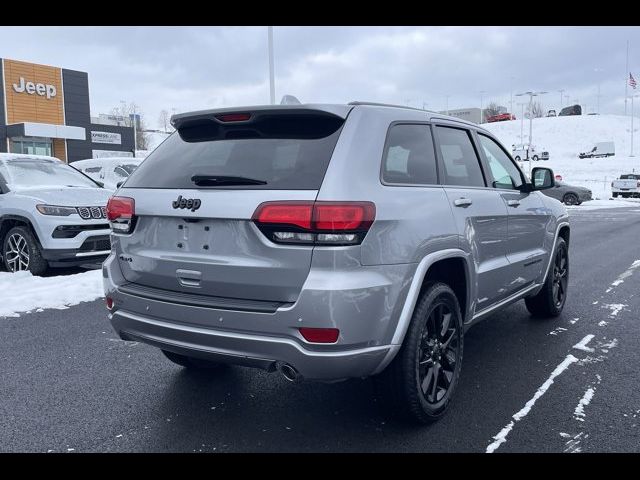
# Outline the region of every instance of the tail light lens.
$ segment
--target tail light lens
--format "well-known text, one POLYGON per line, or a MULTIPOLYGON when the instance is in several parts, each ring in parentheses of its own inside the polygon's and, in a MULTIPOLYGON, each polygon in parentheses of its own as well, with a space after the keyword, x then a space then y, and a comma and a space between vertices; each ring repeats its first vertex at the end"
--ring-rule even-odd
POLYGON ((116 233, 130 233, 133 229, 135 217, 135 203, 134 198, 113 196, 109 199, 107 205, 107 218, 109 221, 112 231, 116 233))
POLYGON ((333 328, 310 328, 300 327, 299 330, 304 339, 312 343, 333 343, 337 342, 339 335, 339 329, 333 328))
POLYGON ((315 202, 280 201, 276 202, 266 202, 259 205, 253 216, 253 220, 261 231, 270 239, 277 243, 294 243, 312 245, 353 245, 361 243, 375 219, 375 205, 371 202, 315 202))

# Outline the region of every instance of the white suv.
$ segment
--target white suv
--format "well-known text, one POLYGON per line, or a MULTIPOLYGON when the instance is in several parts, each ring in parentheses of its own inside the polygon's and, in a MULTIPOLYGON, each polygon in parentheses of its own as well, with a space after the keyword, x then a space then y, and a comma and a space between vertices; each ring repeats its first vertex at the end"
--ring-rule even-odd
POLYGON ((4 154, 0 155, 0 242, 3 265, 9 272, 27 270, 36 275, 44 273, 49 266, 67 266, 94 263, 104 260, 110 252, 109 227, 106 217, 106 204, 111 192, 101 187, 93 180, 56 158, 32 155, 4 154))

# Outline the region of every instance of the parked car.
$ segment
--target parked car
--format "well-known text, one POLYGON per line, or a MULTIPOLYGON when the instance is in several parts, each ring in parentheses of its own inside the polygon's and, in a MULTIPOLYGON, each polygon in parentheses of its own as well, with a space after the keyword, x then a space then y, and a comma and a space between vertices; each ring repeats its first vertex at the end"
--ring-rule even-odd
POLYGON ((615 180, 611 183, 613 197, 617 197, 620 196, 624 198, 633 197, 640 197, 640 174, 622 174, 619 179, 615 180))
POLYGON ((587 152, 583 152, 578 155, 580 159, 587 158, 598 158, 607 157, 615 155, 615 146, 614 142, 611 141, 607 142, 600 142, 596 143, 592 149, 587 152))
POLYGON ((103 183, 104 187, 110 190, 116 190, 121 183, 140 165, 143 159, 130 157, 107 157, 105 158, 80 160, 71 163, 70 165, 98 182, 103 183))
POLYGON ((566 209, 538 191, 555 186, 551 169, 534 167, 531 184, 498 140, 480 125, 412 108, 355 102, 347 105, 279 105, 210 110, 174 115, 171 124, 178 130, 160 145, 125 182, 106 207, 112 230, 113 251, 102 267, 109 319, 120 338, 148 343, 160 348, 170 361, 187 368, 215 368, 225 362, 278 371, 289 381, 304 379, 327 381, 373 376, 395 411, 423 423, 437 419, 446 411, 459 379, 465 329, 521 298, 534 316, 549 317, 560 315, 567 295, 569 224, 566 209), (510 216, 517 218, 517 235, 507 234, 510 216))
POLYGON ((563 181, 556 178, 554 187, 546 190, 543 193, 548 196, 556 199, 562 202, 566 205, 579 205, 584 202, 592 200, 592 191, 585 187, 571 185, 566 183, 563 181))
POLYGON ((548 111, 546 117, 556 117, 556 111, 553 109, 552 109, 548 111))
POLYGON ((515 115, 513 115, 509 113, 499 113, 499 114, 488 116, 486 120, 487 123, 498 122, 504 121, 515 120, 516 119, 515 115))
POLYGON ((111 192, 100 187, 95 181, 53 157, 1 153, 0 158, 0 239, 2 262, 5 268, 12 272, 26 270, 37 276, 43 273, 50 267, 72 266, 100 262, 110 253, 109 226, 106 217, 106 205, 111 192))
POLYGON ((534 161, 545 160, 549 160, 549 152, 544 150, 542 151, 538 151, 535 145, 530 146, 527 144, 513 144, 512 147, 512 155, 516 161, 527 161, 530 159, 534 161))
POLYGON ((582 109, 580 105, 576 104, 576 105, 569 106, 562 108, 558 116, 567 116, 578 115, 582 115, 582 109))

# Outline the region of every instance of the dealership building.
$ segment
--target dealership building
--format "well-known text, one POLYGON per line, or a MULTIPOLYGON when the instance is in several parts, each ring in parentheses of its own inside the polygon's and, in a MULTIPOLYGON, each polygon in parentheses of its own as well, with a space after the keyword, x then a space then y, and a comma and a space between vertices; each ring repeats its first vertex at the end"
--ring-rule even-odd
POLYGON ((88 75, 84 72, 0 58, 0 76, 2 83, 0 90, 0 152, 8 152, 54 156, 66 162, 108 156, 134 156, 134 136, 133 127, 93 123, 90 113, 88 75))

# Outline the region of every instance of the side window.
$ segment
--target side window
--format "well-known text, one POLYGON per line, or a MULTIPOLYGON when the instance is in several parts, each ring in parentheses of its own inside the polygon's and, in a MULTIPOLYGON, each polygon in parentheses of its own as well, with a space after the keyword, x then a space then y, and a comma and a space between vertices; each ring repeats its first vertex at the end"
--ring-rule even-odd
POLYGON ((487 159, 493 179, 492 185, 494 188, 511 189, 518 189, 523 183, 520 172, 509 157, 495 141, 484 135, 478 134, 482 148, 487 159))
POLYGON ((408 184, 437 184, 436 160, 431 131, 428 125, 420 124, 398 124, 390 128, 383 158, 382 171, 382 177, 385 183, 408 184))
POLYGON ((438 142, 443 164, 443 183, 447 185, 484 187, 485 185, 478 157, 474 149, 470 135, 468 131, 462 129, 439 126, 437 128, 438 142))

